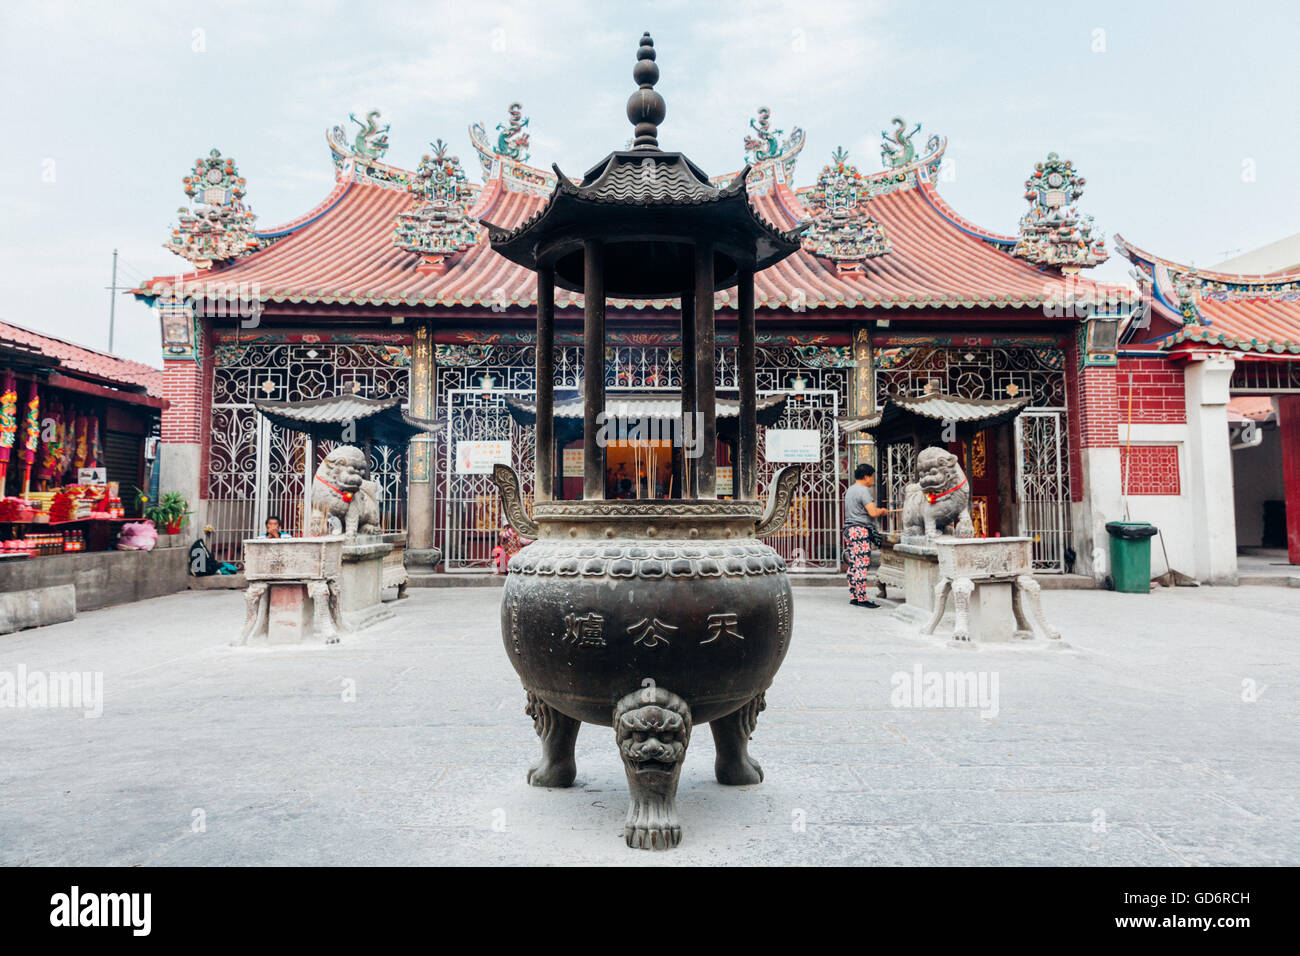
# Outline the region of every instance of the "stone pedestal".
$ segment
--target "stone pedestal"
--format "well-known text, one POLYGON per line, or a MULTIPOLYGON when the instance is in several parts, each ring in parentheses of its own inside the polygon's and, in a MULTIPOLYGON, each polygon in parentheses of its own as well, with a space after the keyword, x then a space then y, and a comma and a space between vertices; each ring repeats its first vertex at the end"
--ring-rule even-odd
POLYGON ((351 628, 360 628, 394 615, 383 607, 381 598, 384 581, 385 559, 394 551, 394 545, 384 539, 383 535, 359 535, 345 539, 342 549, 339 588, 339 605, 344 619, 351 628))
POLYGON ((1010 642, 1015 634, 1013 610, 1013 584, 1009 582, 988 581, 975 588, 969 599, 969 631, 983 643, 1010 642))
POLYGON ((404 532, 384 533, 380 536, 385 543, 392 545, 392 550, 384 557, 381 589, 386 590, 396 588, 398 599, 405 598, 409 579, 405 557, 407 549, 408 537, 404 532))
POLYGON ((340 629, 344 628, 340 607, 339 585, 344 545, 342 536, 319 536, 302 538, 250 539, 244 542, 246 622, 237 644, 288 644, 312 642, 336 643, 340 629))
POLYGON ((937 554, 938 583, 935 587, 930 618, 923 633, 932 635, 941 622, 950 595, 954 606, 953 644, 967 648, 973 643, 995 643, 1041 636, 1059 645, 1060 634, 1051 627, 1042 611, 1039 586, 1032 576, 1031 538, 1023 537, 987 538, 960 538, 937 536, 930 541, 937 554))
POLYGON ((266 630, 266 643, 271 645, 301 643, 311 639, 313 622, 313 602, 308 594, 306 585, 299 583, 271 584, 269 588, 266 630))
POLYGON ((900 556, 902 567, 901 575, 905 602, 896 609, 895 616, 903 620, 920 623, 928 621, 934 609, 936 587, 940 581, 937 549, 925 536, 903 536, 893 549, 895 555, 900 556))

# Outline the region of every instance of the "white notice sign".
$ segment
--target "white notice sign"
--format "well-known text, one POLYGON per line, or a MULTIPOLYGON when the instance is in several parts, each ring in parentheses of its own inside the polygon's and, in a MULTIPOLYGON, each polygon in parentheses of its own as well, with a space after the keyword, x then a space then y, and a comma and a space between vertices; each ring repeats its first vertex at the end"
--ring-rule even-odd
POLYGON ((765 460, 769 462, 784 463, 816 463, 820 461, 820 451, 821 435, 818 429, 768 429, 765 433, 765 460))
POLYGON ((511 465, 511 449, 509 440, 494 440, 490 441, 465 441, 456 443, 456 474, 491 474, 494 464, 511 465))

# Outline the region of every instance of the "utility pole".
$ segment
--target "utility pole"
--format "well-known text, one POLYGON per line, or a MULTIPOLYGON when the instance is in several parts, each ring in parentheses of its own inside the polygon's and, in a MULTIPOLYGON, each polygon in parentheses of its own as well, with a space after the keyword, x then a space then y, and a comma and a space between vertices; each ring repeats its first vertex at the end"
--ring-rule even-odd
POLYGON ((113 253, 112 276, 110 289, 110 319, 108 341, 108 352, 113 353, 115 323, 115 307, 117 288, 116 284, 118 255, 118 251, 115 247, 113 253))

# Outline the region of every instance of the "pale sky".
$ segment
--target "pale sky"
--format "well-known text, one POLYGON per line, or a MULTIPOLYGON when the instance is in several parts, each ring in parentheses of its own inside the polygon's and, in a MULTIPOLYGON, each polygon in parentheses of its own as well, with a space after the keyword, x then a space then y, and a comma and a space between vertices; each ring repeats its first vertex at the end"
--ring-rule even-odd
MULTIPOLYGON (((391 125, 388 161, 412 169, 433 138, 447 139, 475 182, 480 176, 466 128, 476 120, 493 129, 516 99, 530 118, 532 164, 578 174, 631 136, 624 110, 638 38, 648 28, 655 38, 668 112, 660 145, 683 151, 712 175, 740 169, 748 121, 760 104, 772 108, 775 127, 807 131, 796 184, 809 184, 838 145, 864 170, 880 169, 879 135, 895 114, 923 124, 918 145, 934 132, 948 136, 955 177, 940 190, 960 214, 991 230, 1013 234, 1024 210, 1023 180, 1050 149, 1072 160, 1088 182, 1080 204, 1108 239, 1116 232, 1152 252, 1206 266, 1300 231, 1300 69, 1294 50, 1300 19, 1295 3, 974 3, 686 2, 394 2, 67 2, 6 0, 0 10, 0 81, 8 124, 0 159, 0 318, 99 348, 107 346, 111 252, 120 249, 120 284, 189 267, 161 247, 185 198, 179 182, 213 146, 238 162, 261 229, 306 212, 330 191, 333 169, 324 138, 328 128, 375 107, 391 125)), ((158 324, 149 310, 129 296, 118 296, 116 352, 159 365, 158 324)), ((1123 280, 1130 265, 1115 255, 1095 276, 1123 280)))

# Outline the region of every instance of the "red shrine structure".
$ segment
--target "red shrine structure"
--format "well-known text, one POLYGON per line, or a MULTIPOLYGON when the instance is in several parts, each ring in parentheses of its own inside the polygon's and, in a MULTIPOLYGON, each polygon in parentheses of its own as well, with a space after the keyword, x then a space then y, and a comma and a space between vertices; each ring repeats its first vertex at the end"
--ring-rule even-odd
MULTIPOLYGON (((947 396, 1024 404, 1018 416, 952 443, 965 462, 981 534, 1030 534, 1038 572, 1105 575, 1105 522, 1126 517, 1157 523, 1173 566, 1208 581, 1235 581, 1238 536, 1229 517, 1234 461, 1251 449, 1227 404, 1231 394, 1284 394, 1274 421, 1258 423, 1285 459, 1291 560, 1299 563, 1300 303, 1295 276, 1231 277, 1196 272, 1118 243, 1143 276, 1140 294, 1084 277, 1109 251, 1078 204, 1086 182, 1070 162, 1051 152, 1029 172, 1016 235, 995 234, 963 218, 941 196, 947 141, 895 117, 882 138, 881 169, 867 170, 837 148, 808 183, 796 184, 805 133, 775 128, 770 111, 760 108, 743 143, 753 213, 776 231, 802 228, 800 251, 756 278, 760 487, 788 460, 806 462, 790 520, 773 542, 794 569, 839 569, 842 494, 858 460, 876 463, 881 498, 900 505, 916 449, 903 443, 876 448, 869 436, 840 427, 874 413, 890 397, 947 396)), ((503 524, 489 473, 497 460, 533 475, 537 285, 532 274, 491 250, 487 225, 506 232, 530 221, 561 186, 556 171, 529 164, 529 122, 516 102, 493 132, 477 123, 469 131, 481 185, 440 138, 413 171, 387 164, 388 129, 377 110, 327 134, 336 186, 316 207, 281 227, 260 229, 244 197, 255 192, 217 149, 199 160, 183 184, 190 200, 166 245, 190 263, 185 272, 145 282, 134 294, 157 309, 162 326, 166 408, 162 424, 162 485, 197 502, 218 558, 238 560, 238 543, 273 513, 297 533, 313 468, 326 451, 258 414, 258 401, 302 401, 340 395, 401 399, 410 415, 446 423, 439 433, 372 449, 371 472, 382 484, 384 525, 409 532, 409 549, 438 549, 444 572, 490 571, 503 524)), ((605 395, 622 416, 648 416, 680 391, 683 365, 679 298, 608 302, 605 395)), ((582 497, 582 433, 564 424, 565 398, 582 383, 582 296, 560 289, 554 294, 555 496, 582 497)), ((668 445, 647 442, 606 455, 610 494, 680 496, 680 464, 668 445)), ((715 294, 719 496, 730 494, 732 450, 721 438, 736 397, 736 292, 734 288, 715 294)))

